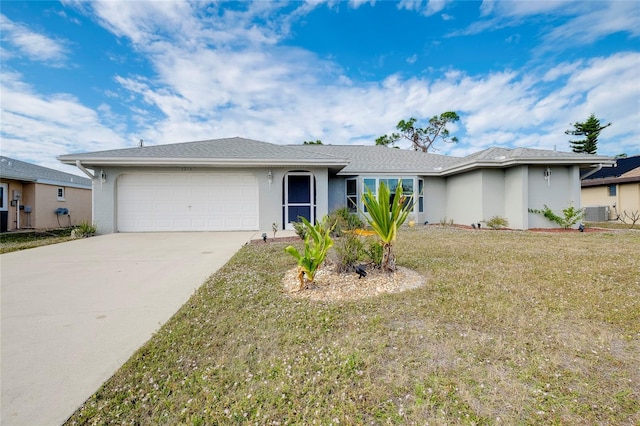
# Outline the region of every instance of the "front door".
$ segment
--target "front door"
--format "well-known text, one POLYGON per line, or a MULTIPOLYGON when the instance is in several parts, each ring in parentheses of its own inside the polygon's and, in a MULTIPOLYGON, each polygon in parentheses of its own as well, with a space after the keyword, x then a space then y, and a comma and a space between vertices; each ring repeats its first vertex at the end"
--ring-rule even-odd
POLYGON ((285 175, 284 188, 285 186, 284 215, 285 229, 293 229, 292 222, 296 222, 300 221, 299 217, 303 217, 313 224, 315 220, 315 195, 314 180, 311 173, 303 172, 293 172, 285 175))

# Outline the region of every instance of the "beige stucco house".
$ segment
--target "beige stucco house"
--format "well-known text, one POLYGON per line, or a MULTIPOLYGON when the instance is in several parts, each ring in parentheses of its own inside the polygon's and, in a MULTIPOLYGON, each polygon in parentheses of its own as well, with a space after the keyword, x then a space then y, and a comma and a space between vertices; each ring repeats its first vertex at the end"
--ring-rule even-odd
POLYGON ((582 180, 582 192, 583 206, 590 208, 605 207, 607 220, 617 220, 619 216, 640 212, 640 155, 630 156, 630 157, 617 159, 614 166, 603 168, 582 180))
POLYGON ((20 229, 47 229, 74 226, 84 221, 91 222, 92 217, 91 198, 91 180, 86 178, 2 156, 0 158, 0 232, 12 231, 20 229))
POLYGON ((529 208, 540 209, 544 204, 559 211, 571 204, 580 207, 580 173, 603 164, 614 164, 609 157, 520 148, 490 148, 466 157, 455 157, 376 146, 334 145, 281 145, 240 138, 230 138, 64 155, 58 159, 66 164, 74 164, 94 180, 93 206, 94 220, 100 233, 160 231, 249 230, 270 232, 274 223, 281 229, 290 229, 300 215, 312 221, 343 205, 354 211, 363 212, 361 197, 366 188, 375 190, 382 181, 394 187, 402 179, 403 193, 416 199, 413 216, 417 223, 437 222, 443 218, 462 224, 479 223, 497 215, 507 218, 512 228, 523 229, 555 226, 542 216, 529 213, 529 208))

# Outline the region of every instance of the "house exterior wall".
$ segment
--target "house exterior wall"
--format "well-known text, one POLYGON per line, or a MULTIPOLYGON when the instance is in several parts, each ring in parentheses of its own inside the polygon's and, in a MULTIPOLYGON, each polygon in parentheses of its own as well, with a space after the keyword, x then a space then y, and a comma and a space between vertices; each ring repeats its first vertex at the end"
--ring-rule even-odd
POLYGON ((529 170, 527 166, 516 166, 505 170, 504 175, 505 180, 504 187, 504 217, 508 220, 510 228, 517 229, 526 229, 530 226, 528 220, 529 214, 527 209, 528 203, 528 180, 529 170))
POLYGON ((71 187, 62 185, 54 185, 3 179, 2 183, 7 185, 7 212, 8 218, 7 227, 9 231, 18 229, 49 229, 63 227, 75 226, 84 221, 91 222, 91 189, 71 187), (16 207, 10 205, 14 190, 21 192, 20 206, 31 206, 31 213, 26 213, 22 208, 16 215, 16 207), (69 209, 71 222, 67 216, 61 217, 59 223, 54 211, 61 207, 69 209), (57 196, 58 188, 64 188, 65 196, 64 200, 58 200, 57 196), (18 227, 18 215, 19 217, 19 228, 18 227))
POLYGON ((447 186, 445 178, 437 177, 422 177, 424 180, 424 188, 423 192, 424 200, 424 212, 418 215, 418 223, 423 223, 427 221, 430 223, 437 223, 447 215, 447 186))
MULTIPOLYGON (((572 205, 577 208, 581 208, 581 202, 579 168, 578 166, 558 166, 550 167, 550 178, 545 180, 545 173, 546 167, 538 166, 529 166, 528 175, 528 208, 539 210, 546 205, 558 215, 562 215, 562 210, 572 205)), ((541 215, 534 213, 529 213, 528 218, 529 224, 528 228, 542 228, 559 227, 541 215)))
POLYGON ((626 183, 620 183, 616 184, 616 195, 612 196, 609 195, 609 185, 591 186, 582 188, 581 193, 583 206, 609 206, 610 215, 609 219, 613 220, 617 219, 617 215, 622 215, 625 210, 630 214, 636 211, 640 211, 640 182, 628 182, 626 183))
POLYGON ((106 182, 94 181, 93 212, 94 221, 100 234, 116 233, 118 229, 117 218, 117 187, 118 179, 122 174, 151 173, 187 173, 191 171, 195 173, 218 173, 222 172, 239 173, 249 173, 255 175, 258 184, 259 200, 258 204, 259 218, 259 232, 272 233, 272 224, 277 223, 279 231, 282 229, 283 213, 283 196, 284 178, 286 173, 294 171, 303 171, 312 173, 315 178, 316 190, 316 216, 319 218, 328 213, 328 170, 324 168, 218 168, 147 167, 103 167, 107 177, 106 182), (269 184, 268 175, 270 170, 272 174, 272 180, 269 184))
POLYGON ((630 214, 633 212, 640 212, 640 182, 634 182, 632 183, 624 183, 618 184, 617 192, 619 200, 617 206, 617 212, 621 215, 626 211, 630 214))
POLYGON ((458 224, 465 224, 476 223, 483 220, 483 187, 483 178, 482 171, 478 170, 466 173, 448 177, 446 188, 446 220, 452 220, 458 224))
POLYGON ((487 169, 482 171, 482 216, 481 220, 485 222, 496 216, 505 217, 505 169, 487 169))

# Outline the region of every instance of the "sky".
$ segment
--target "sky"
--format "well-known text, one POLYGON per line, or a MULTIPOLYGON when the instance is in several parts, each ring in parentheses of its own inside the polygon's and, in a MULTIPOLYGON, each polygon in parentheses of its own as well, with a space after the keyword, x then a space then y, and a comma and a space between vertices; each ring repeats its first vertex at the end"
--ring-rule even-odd
MULTIPOLYGON (((570 151, 568 131, 594 113, 602 124, 613 123, 598 138, 598 155, 640 154, 640 2, 633 0, 603 1, 453 1, 449 0, 248 2, 168 1, 1 1, 0 6, 0 151, 5 156, 80 175, 79 171, 56 160, 59 155, 134 147, 143 139, 145 146, 239 136, 279 144, 292 144, 320 140, 326 144, 374 144, 377 137, 394 132, 399 121, 415 117, 420 128, 426 126, 430 118, 450 110, 457 113, 461 119, 447 127, 458 143, 435 142, 436 154, 463 156, 494 146, 510 148, 521 147, 570 151)), ((408 142, 397 143, 402 148, 408 148, 408 142)))

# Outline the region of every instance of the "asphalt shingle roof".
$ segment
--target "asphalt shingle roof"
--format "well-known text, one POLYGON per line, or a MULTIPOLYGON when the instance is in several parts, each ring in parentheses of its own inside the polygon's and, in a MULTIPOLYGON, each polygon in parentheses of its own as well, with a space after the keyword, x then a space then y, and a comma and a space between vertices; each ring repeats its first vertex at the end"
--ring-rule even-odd
POLYGON ((320 153, 315 153, 311 155, 307 152, 288 146, 236 137, 231 138, 197 141, 111 150, 86 153, 64 155, 59 157, 59 161, 68 162, 78 159, 82 161, 88 160, 111 159, 198 159, 238 160, 255 161, 283 160, 297 161, 316 161, 320 163, 345 163, 344 159, 320 153))
POLYGON ((589 177, 587 180, 599 179, 608 178, 615 178, 620 177, 625 174, 635 169, 640 168, 640 155, 637 155, 625 158, 620 158, 616 159, 616 167, 607 167, 603 168, 589 177))
POLYGON ((36 165, 18 160, 3 156, 0 156, 0 175, 2 178, 23 181, 51 184, 91 188, 91 180, 83 177, 36 165))
POLYGON ((554 151, 523 148, 512 149, 495 147, 464 157, 457 157, 377 146, 349 145, 280 145, 237 137, 230 138, 130 148, 59 156, 59 160, 71 165, 78 159, 86 166, 111 164, 116 165, 140 165, 193 164, 225 166, 230 165, 244 166, 257 165, 288 165, 299 164, 338 167, 340 175, 349 175, 369 173, 418 174, 429 175, 452 174, 479 167, 508 167, 522 162, 539 163, 547 161, 554 164, 575 164, 586 165, 603 162, 612 162, 608 157, 554 151))
POLYGON ((349 163, 339 174, 348 175, 366 173, 408 173, 412 174, 423 173, 435 173, 459 162, 460 158, 429 153, 391 148, 383 146, 341 145, 296 145, 297 148, 313 152, 329 154, 350 159, 349 163))

